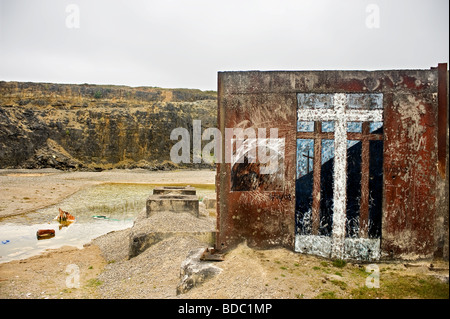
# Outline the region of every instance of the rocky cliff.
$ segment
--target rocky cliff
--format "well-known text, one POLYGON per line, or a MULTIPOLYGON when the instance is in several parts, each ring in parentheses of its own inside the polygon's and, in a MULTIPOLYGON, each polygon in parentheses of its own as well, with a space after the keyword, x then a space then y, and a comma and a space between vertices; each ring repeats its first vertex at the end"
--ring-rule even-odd
POLYGON ((129 168, 166 169, 176 167, 170 160, 170 148, 176 142, 170 140, 170 133, 174 128, 183 127, 192 132, 192 120, 197 119, 202 120, 202 128, 217 127, 217 92, 186 89, 166 89, 150 87, 135 87, 84 84, 78 85, 22 82, 0 82, 0 168, 30 168, 55 167, 61 169, 76 169, 97 170, 115 168, 129 168))

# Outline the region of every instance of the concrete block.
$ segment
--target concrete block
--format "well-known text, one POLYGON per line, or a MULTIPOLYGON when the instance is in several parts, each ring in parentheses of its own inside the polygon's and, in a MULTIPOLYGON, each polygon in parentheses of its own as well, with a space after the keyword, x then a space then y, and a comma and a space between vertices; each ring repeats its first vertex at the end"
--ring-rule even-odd
POLYGON ((166 231, 164 232, 150 232, 132 233, 130 237, 129 252, 129 258, 135 257, 143 252, 148 248, 157 243, 171 237, 177 236, 184 237, 189 236, 197 239, 201 241, 210 246, 215 243, 215 231, 166 231))
POLYGON ((222 269, 213 264, 213 263, 201 261, 200 258, 205 250, 205 248, 199 248, 190 252, 186 259, 182 262, 180 272, 180 276, 181 280, 177 287, 177 295, 183 294, 187 292, 193 288, 199 286, 209 279, 221 273, 222 269))
POLYGON ((185 186, 163 186, 161 187, 157 187, 153 189, 153 195, 175 194, 186 195, 196 195, 196 191, 194 187, 189 186, 183 187, 185 186))
POLYGON ((147 218, 155 212, 165 211, 178 212, 187 212, 195 216, 195 217, 199 217, 199 203, 198 199, 196 195, 188 195, 166 194, 160 195, 150 195, 147 200, 146 205, 147 218))
POLYGON ((216 198, 214 198, 204 197, 202 201, 205 205, 205 208, 208 209, 216 209, 216 198))

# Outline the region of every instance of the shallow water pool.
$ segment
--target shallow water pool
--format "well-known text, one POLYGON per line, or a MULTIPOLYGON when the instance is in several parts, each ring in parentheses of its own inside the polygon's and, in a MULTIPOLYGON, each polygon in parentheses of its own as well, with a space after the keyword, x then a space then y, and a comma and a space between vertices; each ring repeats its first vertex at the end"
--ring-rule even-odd
MULTIPOLYGON (((55 205, 26 214, 4 218, 0 219, 0 263, 26 258, 40 253, 47 249, 55 249, 67 245, 81 248, 85 244, 95 238, 111 231, 115 231, 131 227, 138 213, 144 209, 147 197, 152 194, 153 188, 162 185, 146 184, 103 184, 83 189, 55 205), (60 223, 54 219, 58 213, 58 208, 68 212, 77 218, 75 222, 66 227, 62 227, 60 223), (47 239, 38 240, 35 233, 40 229, 55 229, 55 236, 47 239)), ((204 196, 215 196, 214 185, 196 185, 197 195, 201 200, 204 196)), ((178 183, 176 186, 185 186, 178 183)))

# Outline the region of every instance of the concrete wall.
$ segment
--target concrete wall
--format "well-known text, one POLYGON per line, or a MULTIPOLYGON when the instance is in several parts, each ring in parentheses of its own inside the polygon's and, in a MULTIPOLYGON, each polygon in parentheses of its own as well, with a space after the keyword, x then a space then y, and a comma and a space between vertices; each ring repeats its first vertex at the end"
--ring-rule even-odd
MULTIPOLYGON (((265 128, 268 136, 269 128, 278 128, 278 137, 285 139, 282 181, 277 181, 278 189, 267 190, 260 187, 247 191, 232 191, 231 178, 231 165, 223 158, 217 169, 218 226, 217 247, 226 250, 245 240, 250 246, 264 248, 279 246, 294 248, 295 230, 296 130, 297 126, 297 93, 382 93, 384 114, 384 168, 381 255, 382 259, 399 258, 412 259, 429 258, 436 254, 442 255, 448 245, 448 226, 438 221, 448 221, 448 206, 444 208, 448 186, 437 172, 438 124, 438 72, 436 67, 429 70, 352 71, 309 71, 287 72, 280 71, 266 72, 218 72, 218 125, 224 137, 226 128, 265 128)), ((225 150, 225 138, 221 147, 225 150)))

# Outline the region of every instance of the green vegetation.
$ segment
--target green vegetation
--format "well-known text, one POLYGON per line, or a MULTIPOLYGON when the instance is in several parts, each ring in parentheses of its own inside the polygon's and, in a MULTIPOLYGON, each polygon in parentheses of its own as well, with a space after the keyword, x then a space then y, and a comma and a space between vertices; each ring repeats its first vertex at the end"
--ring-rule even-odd
POLYGON ((337 299, 336 293, 333 291, 325 291, 327 292, 323 292, 316 296, 315 299, 337 299))
POLYGON ((87 281, 86 287, 96 287, 102 285, 102 282, 96 278, 94 278, 89 280, 88 279, 88 283, 87 281))
POLYGON ((444 283, 435 278, 423 276, 423 277, 386 275, 380 277, 380 288, 368 288, 365 286, 351 290, 351 298, 362 299, 385 298, 392 299, 414 298, 425 299, 449 299, 449 283, 444 283))
POLYGON ((340 288, 340 289, 345 290, 346 290, 347 286, 347 283, 343 282, 345 281, 337 280, 331 280, 331 284, 332 283, 340 288))
POLYGON ((97 90, 94 95, 95 100, 96 99, 100 99, 102 96, 102 92, 99 90, 97 90))
POLYGON ((332 265, 335 267, 342 268, 346 266, 347 262, 343 260, 339 259, 335 259, 337 260, 333 260, 332 265))

